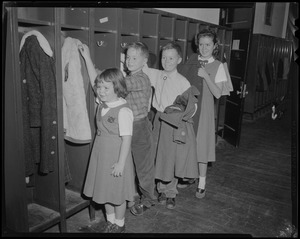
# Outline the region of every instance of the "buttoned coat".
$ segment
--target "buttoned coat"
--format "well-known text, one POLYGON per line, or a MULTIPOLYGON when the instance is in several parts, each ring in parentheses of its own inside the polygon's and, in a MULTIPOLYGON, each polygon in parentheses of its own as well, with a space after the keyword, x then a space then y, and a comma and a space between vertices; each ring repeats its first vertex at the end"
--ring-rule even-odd
POLYGON ((40 163, 39 170, 42 173, 48 173, 54 170, 54 162, 58 160, 57 151, 57 106, 56 91, 55 68, 55 63, 54 58, 47 55, 41 47, 35 34, 27 37, 20 52, 20 65, 22 104, 24 148, 25 157, 26 177, 34 173, 35 163, 40 163))

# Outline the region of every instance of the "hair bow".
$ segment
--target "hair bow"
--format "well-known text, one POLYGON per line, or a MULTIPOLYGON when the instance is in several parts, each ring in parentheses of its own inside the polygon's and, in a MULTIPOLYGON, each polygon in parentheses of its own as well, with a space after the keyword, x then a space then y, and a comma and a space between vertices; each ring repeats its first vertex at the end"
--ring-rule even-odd
POLYGON ((200 66, 204 68, 207 63, 208 63, 208 60, 199 60, 199 62, 200 66))

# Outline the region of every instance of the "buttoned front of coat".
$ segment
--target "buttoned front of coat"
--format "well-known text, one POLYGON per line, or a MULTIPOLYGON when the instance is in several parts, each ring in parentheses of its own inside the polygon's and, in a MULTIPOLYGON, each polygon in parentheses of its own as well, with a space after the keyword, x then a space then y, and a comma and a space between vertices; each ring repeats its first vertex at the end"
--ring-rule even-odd
POLYGON ((24 145, 26 168, 26 177, 34 172, 34 163, 40 163, 39 169, 41 173, 48 173, 54 170, 54 163, 57 159, 57 106, 56 91, 55 68, 55 63, 54 59, 46 54, 40 46, 36 36, 32 35, 27 37, 23 46, 20 52, 20 58, 22 105, 24 140, 24 145))

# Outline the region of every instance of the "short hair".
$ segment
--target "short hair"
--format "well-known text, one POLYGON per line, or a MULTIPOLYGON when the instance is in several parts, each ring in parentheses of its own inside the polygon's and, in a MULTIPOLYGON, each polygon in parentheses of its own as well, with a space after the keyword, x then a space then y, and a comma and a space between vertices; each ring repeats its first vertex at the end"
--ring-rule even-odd
POLYGON ((97 83, 98 84, 102 81, 108 82, 112 82, 113 83, 114 91, 117 95, 119 97, 125 98, 128 94, 124 76, 120 69, 116 68, 109 68, 105 70, 102 73, 97 76, 94 83, 94 88, 96 92, 97 87, 97 83))
POLYGON ((195 43, 197 47, 198 52, 199 50, 199 44, 200 38, 206 37, 210 37, 212 39, 215 46, 215 50, 214 48, 212 55, 216 58, 218 56, 219 50, 219 40, 216 33, 213 29, 209 28, 201 30, 196 36, 195 39, 195 43))
POLYGON ((144 57, 148 59, 149 57, 149 50, 146 44, 145 44, 141 42, 132 42, 126 45, 126 52, 129 48, 133 48, 137 50, 140 50, 142 55, 144 55, 144 57))
POLYGON ((162 51, 164 51, 170 49, 175 49, 180 57, 182 58, 182 52, 181 48, 179 44, 175 42, 168 42, 167 44, 162 47, 162 51))

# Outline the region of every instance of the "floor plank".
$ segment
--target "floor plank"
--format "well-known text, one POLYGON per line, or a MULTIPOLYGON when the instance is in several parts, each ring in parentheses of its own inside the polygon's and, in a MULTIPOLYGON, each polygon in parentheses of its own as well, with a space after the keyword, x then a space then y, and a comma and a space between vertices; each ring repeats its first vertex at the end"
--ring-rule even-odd
MULTIPOLYGON (((167 209, 162 205, 156 205, 139 217, 132 215, 128 209, 125 216, 127 233, 147 233, 148 237, 172 232, 172 236, 181 235, 221 235, 225 236, 234 235, 260 237, 278 237, 286 227, 286 223, 291 223, 293 214, 292 201, 292 178, 291 171, 293 163, 291 159, 291 124, 290 115, 286 113, 281 120, 272 120, 268 115, 256 121, 243 121, 241 140, 239 148, 229 146, 215 149, 217 160, 208 167, 207 190, 205 198, 199 199, 195 197, 196 184, 184 189, 179 189, 179 193, 176 199, 176 208, 172 210, 167 209)), ((88 210, 86 209, 68 219, 68 231, 77 233, 79 226, 91 224, 88 217, 88 210)), ((97 221, 105 221, 103 211, 96 211, 97 221)), ((53 227, 45 232, 59 232, 58 228, 53 227)))

